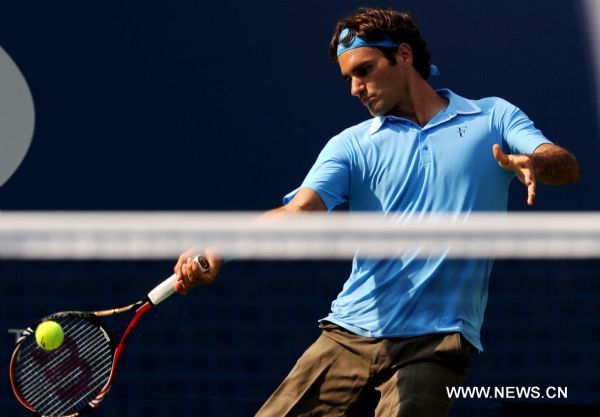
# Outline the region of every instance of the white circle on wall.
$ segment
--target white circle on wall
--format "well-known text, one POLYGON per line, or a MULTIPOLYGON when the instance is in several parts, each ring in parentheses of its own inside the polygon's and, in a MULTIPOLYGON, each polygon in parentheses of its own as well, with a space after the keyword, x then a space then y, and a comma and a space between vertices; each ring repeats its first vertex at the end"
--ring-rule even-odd
POLYGON ((32 96, 26 80, 15 63, 7 53, 0 46, 0 186, 4 185, 17 169, 26 155, 32 140, 35 122, 35 114, 32 96))

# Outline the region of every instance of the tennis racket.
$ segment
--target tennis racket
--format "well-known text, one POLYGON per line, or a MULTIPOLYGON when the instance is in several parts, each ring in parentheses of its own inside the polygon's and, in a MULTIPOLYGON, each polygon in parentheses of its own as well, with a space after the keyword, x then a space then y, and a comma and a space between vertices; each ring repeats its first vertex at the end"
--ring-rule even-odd
MULTIPOLYGON (((89 411, 100 404, 111 387, 115 377, 117 365, 131 333, 143 315, 175 292, 176 275, 174 274, 150 291, 144 299, 123 307, 93 312, 69 311, 56 313, 43 318, 25 330, 18 340, 10 361, 10 380, 13 391, 20 404, 38 416, 51 417, 74 417, 89 411), (35 330, 38 324, 51 319, 61 325, 64 333, 63 343, 57 349, 49 351, 43 349, 36 343, 35 330), (123 313, 135 310, 134 316, 117 343, 101 322, 101 318, 123 313)), ((202 272, 207 272, 210 267, 207 260, 197 256, 195 260, 202 272)))

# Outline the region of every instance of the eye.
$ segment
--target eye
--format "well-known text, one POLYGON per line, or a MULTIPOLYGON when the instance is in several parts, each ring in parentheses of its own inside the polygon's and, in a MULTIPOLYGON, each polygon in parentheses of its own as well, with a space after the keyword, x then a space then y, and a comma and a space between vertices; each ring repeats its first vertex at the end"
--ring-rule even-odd
POLYGON ((363 77, 367 75, 370 71, 370 66, 366 65, 361 67, 360 67, 355 71, 355 75, 359 77, 363 77))

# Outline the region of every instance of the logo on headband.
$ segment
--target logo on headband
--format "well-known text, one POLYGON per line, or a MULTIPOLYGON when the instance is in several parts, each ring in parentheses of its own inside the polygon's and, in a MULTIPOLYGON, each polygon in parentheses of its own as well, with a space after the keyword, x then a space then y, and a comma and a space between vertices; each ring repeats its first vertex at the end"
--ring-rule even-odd
POLYGON ((386 37, 385 36, 383 40, 375 42, 370 41, 361 36, 355 35, 351 33, 350 29, 344 28, 341 32, 338 38, 337 56, 339 57, 341 54, 349 50, 361 47, 397 47, 400 45, 393 41, 386 37), (345 39, 348 35, 352 36, 347 46, 342 43, 342 39, 345 39))

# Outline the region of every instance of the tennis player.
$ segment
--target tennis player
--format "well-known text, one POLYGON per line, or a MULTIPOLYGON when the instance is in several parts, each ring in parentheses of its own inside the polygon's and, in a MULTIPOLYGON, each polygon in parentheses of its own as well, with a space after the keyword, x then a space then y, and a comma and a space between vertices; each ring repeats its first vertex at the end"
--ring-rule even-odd
MULTIPOLYGON (((350 87, 350 92, 363 103, 373 117, 349 128, 332 138, 325 146, 301 186, 284 197, 284 205, 267 213, 281 215, 302 211, 329 211, 346 202, 353 211, 397 212, 401 217, 426 212, 506 211, 509 184, 515 176, 527 187, 527 204, 534 205, 537 181, 561 185, 579 180, 578 163, 568 151, 551 143, 518 107, 498 97, 469 100, 448 89, 434 91, 427 80, 437 69, 431 66, 429 49, 410 14, 382 8, 363 8, 338 22, 330 44, 330 53, 350 87)), ((440 256, 421 259, 407 256, 394 260, 354 259, 352 269, 328 316, 321 320, 322 335, 304 353, 286 378, 258 412, 260 417, 307 416, 446 416, 452 403, 445 388, 462 384, 469 369, 473 353, 483 349, 480 338, 492 261, 483 259, 450 260, 440 256)), ((196 285, 213 282, 222 262, 216 253, 207 253, 212 269, 202 274, 189 253, 184 253, 174 267, 179 279, 176 291, 183 294, 196 285)))

